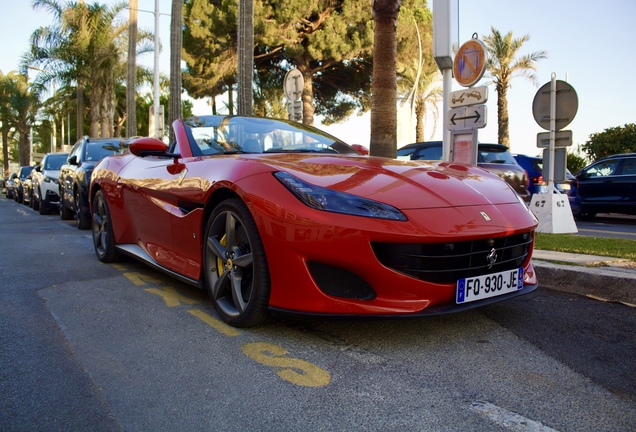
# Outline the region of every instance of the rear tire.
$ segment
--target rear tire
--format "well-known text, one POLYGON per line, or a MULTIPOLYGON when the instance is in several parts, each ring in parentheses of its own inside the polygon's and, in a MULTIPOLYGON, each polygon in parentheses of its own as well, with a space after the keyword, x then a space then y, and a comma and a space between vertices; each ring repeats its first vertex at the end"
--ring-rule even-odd
POLYGON ((78 229, 83 230, 91 228, 91 220, 87 217, 83 208, 82 209, 80 194, 78 190, 74 191, 75 214, 75 219, 78 229))
POLYGON ((73 218, 74 216, 73 212, 66 207, 65 202, 65 195, 62 191, 62 193, 60 197, 60 216, 62 220, 69 220, 73 218))
POLYGON ((93 200, 92 230, 94 247, 97 256, 100 261, 106 263, 111 263, 119 261, 121 257, 115 246, 115 240, 108 205, 104 194, 100 189, 96 194, 93 200))
MULTIPOLYGON (((41 207, 40 200, 36 200, 35 197, 35 193, 32 193, 31 199, 32 209, 35 211, 39 211, 41 207)), ((41 190, 40 192, 40 198, 41 196, 41 190)))

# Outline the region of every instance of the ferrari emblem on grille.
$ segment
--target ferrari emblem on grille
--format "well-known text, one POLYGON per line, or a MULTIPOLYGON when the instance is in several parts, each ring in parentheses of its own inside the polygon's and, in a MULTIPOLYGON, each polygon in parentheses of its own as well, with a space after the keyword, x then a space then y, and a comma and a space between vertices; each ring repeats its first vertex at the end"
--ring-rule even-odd
POLYGON ((486 221, 491 221, 491 219, 488 215, 488 214, 482 211, 483 212, 479 212, 486 221))
POLYGON ((492 248, 488 255, 487 254, 486 259, 489 265, 488 268, 490 269, 495 263, 497 259, 497 253, 495 248, 492 248))

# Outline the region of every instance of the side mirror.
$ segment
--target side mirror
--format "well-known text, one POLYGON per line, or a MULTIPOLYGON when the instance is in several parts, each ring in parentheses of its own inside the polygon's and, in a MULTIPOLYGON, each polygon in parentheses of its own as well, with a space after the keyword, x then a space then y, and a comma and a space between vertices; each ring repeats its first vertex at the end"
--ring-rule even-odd
POLYGON ((78 165, 77 157, 75 154, 68 159, 68 163, 72 165, 78 165))
POLYGON ((141 157, 148 156, 152 155, 157 156, 165 155, 167 152, 168 146, 160 140, 156 138, 150 137, 142 137, 134 140, 130 142, 129 147, 130 152, 134 155, 141 157))
POLYGON ((362 145, 358 144, 352 144, 351 147, 357 152, 361 155, 365 155, 365 156, 369 155, 369 149, 366 147, 362 145))
POLYGON ((38 165, 36 166, 35 166, 34 170, 38 172, 41 172, 41 167, 42 166, 38 165))

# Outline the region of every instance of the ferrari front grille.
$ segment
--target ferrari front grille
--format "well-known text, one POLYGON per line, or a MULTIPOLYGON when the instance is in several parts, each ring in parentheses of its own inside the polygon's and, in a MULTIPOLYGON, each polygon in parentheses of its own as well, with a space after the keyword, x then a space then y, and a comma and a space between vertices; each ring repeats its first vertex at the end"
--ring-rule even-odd
POLYGON ((372 243, 372 247, 377 258, 383 265, 394 270, 426 282, 445 284, 450 283, 455 283, 458 279, 494 273, 521 267, 528 255, 533 239, 532 231, 521 234, 503 237, 491 238, 470 241, 424 244, 384 243, 372 243))

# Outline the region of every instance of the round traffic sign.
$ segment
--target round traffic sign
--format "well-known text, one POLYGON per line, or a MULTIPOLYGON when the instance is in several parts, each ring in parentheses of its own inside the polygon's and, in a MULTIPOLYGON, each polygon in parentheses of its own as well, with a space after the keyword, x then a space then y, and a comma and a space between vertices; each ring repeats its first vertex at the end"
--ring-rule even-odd
POLYGON ((478 38, 473 38, 462 45, 455 56, 453 66, 453 70, 456 81, 461 85, 465 87, 470 87, 479 81, 485 72, 487 60, 487 50, 484 44, 478 38))
MULTIPOLYGON (((556 80, 556 131, 568 126, 574 118, 578 109, 578 97, 576 92, 570 84, 564 81, 556 80)), ((532 106, 533 114, 535 120, 539 126, 546 130, 550 130, 551 81, 545 84, 539 89, 535 95, 532 106)))
POLYGON ((301 72, 295 68, 288 71, 285 77, 284 82, 284 92, 287 99, 293 102, 298 100, 301 98, 304 85, 304 79, 301 72))

